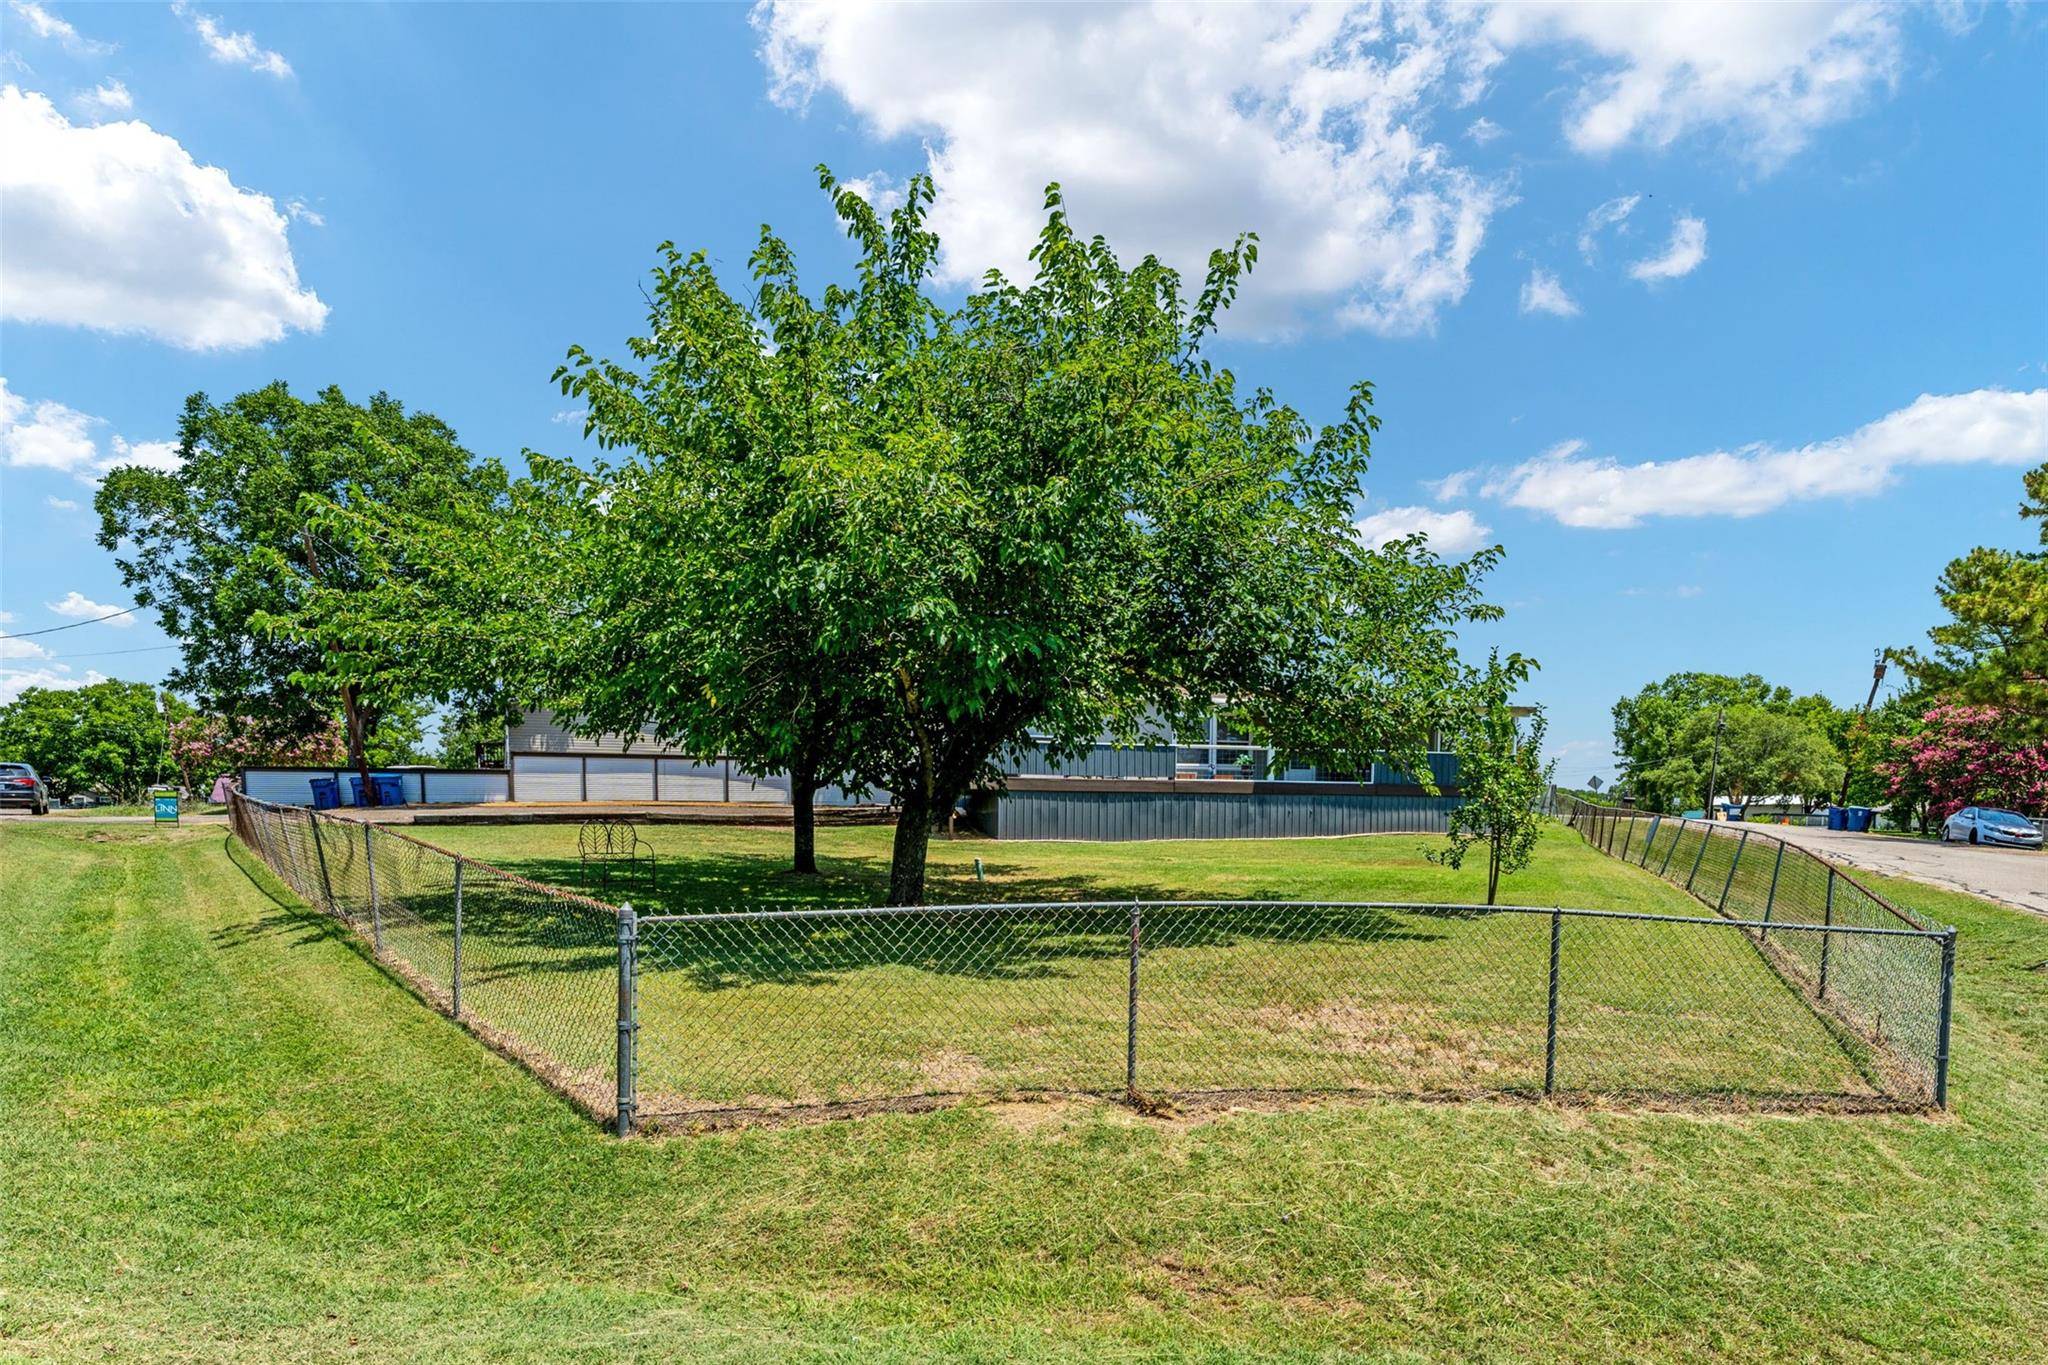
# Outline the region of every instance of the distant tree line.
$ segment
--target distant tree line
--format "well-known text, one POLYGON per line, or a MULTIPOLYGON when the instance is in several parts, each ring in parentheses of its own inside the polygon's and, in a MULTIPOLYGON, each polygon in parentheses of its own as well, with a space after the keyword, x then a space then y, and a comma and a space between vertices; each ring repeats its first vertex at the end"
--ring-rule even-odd
MULTIPOLYGON (((1851 804, 1888 805, 1895 823, 1929 828, 1966 804, 2006 807, 2037 815, 2048 810, 2048 552, 1979 548, 1950 563, 1936 589, 1949 620, 1929 631, 1931 648, 1886 650, 1907 685, 1870 708, 1840 707, 1821 694, 1798 696, 1755 675, 1676 673, 1618 701, 1612 709, 1620 788, 1644 809, 1670 812, 1706 801, 1709 776, 1716 777, 1714 797, 1788 796, 1812 806, 1839 799, 1845 786, 1851 804)), ((2021 518, 2039 522, 2042 544, 2048 547, 2048 464, 2025 473, 2021 518)))

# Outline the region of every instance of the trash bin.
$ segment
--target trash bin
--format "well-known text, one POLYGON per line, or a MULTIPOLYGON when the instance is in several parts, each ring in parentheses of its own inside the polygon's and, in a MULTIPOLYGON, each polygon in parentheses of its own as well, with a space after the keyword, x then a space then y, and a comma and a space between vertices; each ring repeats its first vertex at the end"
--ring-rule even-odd
POLYGON ((1847 827, 1847 812, 1845 808, 1837 806, 1830 806, 1826 813, 1827 828, 1832 831, 1845 831, 1847 827))
POLYGON ((336 778, 316 777, 309 780, 312 796, 314 810, 336 809, 341 803, 339 782, 336 778))
POLYGON ((1727 804, 1723 806, 1724 818, 1727 822, 1738 823, 1744 822, 1746 817, 1745 807, 1733 804, 1727 804))
POLYGON ((1850 806, 1846 813, 1846 827, 1849 832, 1868 832, 1874 810, 1868 807, 1850 806))
POLYGON ((375 773, 372 777, 377 803, 381 806, 397 806, 405 804, 403 783, 399 774, 375 773))
POLYGON ((356 807, 361 807, 367 804, 364 786, 362 779, 359 775, 352 775, 348 778, 350 794, 349 804, 356 807))

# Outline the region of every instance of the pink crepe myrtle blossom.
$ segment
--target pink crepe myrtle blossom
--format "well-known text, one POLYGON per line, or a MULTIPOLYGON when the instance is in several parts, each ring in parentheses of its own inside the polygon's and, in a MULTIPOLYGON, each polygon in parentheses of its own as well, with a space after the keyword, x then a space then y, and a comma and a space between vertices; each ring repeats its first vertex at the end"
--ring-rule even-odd
POLYGON ((1892 797, 1924 801, 1931 822, 1938 823, 1966 805, 1992 806, 2034 815, 2048 809, 2048 742, 2021 743, 2013 739, 2009 718, 1996 707, 1943 704, 1926 711, 1920 732, 1893 740, 1894 758, 1879 765, 1892 797))

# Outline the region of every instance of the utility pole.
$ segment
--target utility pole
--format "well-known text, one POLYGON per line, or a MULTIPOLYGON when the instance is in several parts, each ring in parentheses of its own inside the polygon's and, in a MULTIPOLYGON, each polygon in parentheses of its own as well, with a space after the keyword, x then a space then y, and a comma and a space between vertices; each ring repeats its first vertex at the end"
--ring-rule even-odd
POLYGON ((1725 707, 1717 709, 1709 777, 1703 807, 1703 815, 1706 820, 1712 821, 1716 818, 1713 806, 1713 798, 1718 782, 1718 749, 1725 726, 1725 707))
MULTIPOLYGON (((1874 699, 1887 671, 1887 664, 1883 649, 1874 651, 1873 679, 1866 701, 1856 724, 1860 727, 1867 726, 1868 715, 1874 704, 1874 699)), ((1851 773, 1847 754, 1845 754, 1845 769, 1838 806, 1847 807, 1851 773)))

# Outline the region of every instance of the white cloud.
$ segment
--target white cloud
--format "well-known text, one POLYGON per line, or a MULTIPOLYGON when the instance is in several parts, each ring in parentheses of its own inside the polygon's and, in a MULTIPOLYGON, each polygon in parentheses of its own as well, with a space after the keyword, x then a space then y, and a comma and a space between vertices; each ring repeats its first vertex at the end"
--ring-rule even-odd
POLYGON ((1452 501, 1464 496, 1478 476, 1476 471, 1464 470, 1454 472, 1439 479, 1422 481, 1422 485, 1437 501, 1452 501))
POLYGON ((117 79, 108 79, 89 91, 80 91, 73 99, 73 104, 89 115, 105 115, 130 111, 133 106, 133 97, 123 82, 117 79))
POLYGON ((173 441, 148 441, 131 443, 118 435, 111 440, 111 455, 97 466, 96 473, 102 474, 118 466, 134 465, 171 473, 182 466, 178 444, 173 441))
POLYGON ((32 0, 10 0, 10 6, 30 32, 38 38, 57 41, 68 50, 79 55, 95 55, 112 52, 113 45, 84 38, 73 25, 32 0))
MULTIPOLYGON (((123 611, 123 607, 99 603, 72 589, 61 601, 44 603, 48 610, 63 617, 89 621, 123 611)), ((133 625, 138 618, 132 612, 126 615, 112 617, 105 624, 126 629, 133 625)))
POLYGON ((1463 508, 1441 513, 1425 506, 1390 507, 1355 522, 1357 534, 1375 549, 1417 533, 1427 536, 1430 549, 1444 556, 1464 555, 1490 544, 1491 527, 1479 522, 1472 512, 1463 508))
POLYGON ((73 512, 80 510, 80 504, 74 500, 52 496, 46 496, 46 504, 56 511, 73 512))
POLYGON ((1649 517, 1754 516, 1795 502, 1871 495, 1892 484, 1902 468, 1964 464, 2031 465, 2048 459, 2048 388, 2025 392, 1986 389, 1955 395, 1928 395, 1842 437, 1788 449, 1759 444, 1668 460, 1628 464, 1587 455, 1584 441, 1569 441, 1488 480, 1482 492, 1516 507, 1547 515, 1568 526, 1609 529, 1635 527, 1649 517))
POLYGON ((1580 253, 1589 263, 1597 257, 1600 235, 1610 229, 1626 233, 1626 221, 1644 197, 1638 193, 1610 199, 1597 206, 1586 216, 1577 240, 1580 253))
POLYGON ((0 660, 36 660, 48 658, 48 651, 34 640, 7 637, 0 637, 0 660))
POLYGON ((1489 118, 1482 116, 1468 125, 1465 136, 1480 146, 1485 146, 1505 135, 1506 130, 1500 125, 1489 118))
POLYGON ((1768 169, 1801 149, 1818 128, 1850 116, 1896 84, 1904 63, 1896 8, 1875 1, 1811 4, 1581 4, 1566 0, 1521 0, 1491 9, 1484 22, 1485 39, 1501 52, 1551 43, 1589 49, 1605 62, 1573 90, 1564 129, 1569 143, 1584 154, 1604 154, 1634 143, 1662 148, 1689 134, 1710 130, 1724 133, 1743 156, 1768 169))
POLYGON ((1073 220, 1084 235, 1099 232, 1131 259, 1152 251, 1197 283, 1212 249, 1251 229, 1261 236, 1261 260, 1236 309, 1236 323, 1272 334, 1320 320, 1391 334, 1425 332, 1468 291, 1470 264, 1508 191, 1458 166, 1428 131, 1432 110, 1470 94, 1478 16, 1462 11, 1223 6, 1122 8, 842 6, 769 0, 753 12, 774 100, 800 110, 820 91, 837 95, 881 138, 920 137, 941 195, 931 218, 946 247, 941 272, 949 283, 973 282, 991 265, 1020 276, 1041 225, 1044 184, 1061 181, 1073 220))
POLYGON ((0 451, 9 466, 47 468, 70 473, 89 468, 98 458, 97 444, 90 430, 99 420, 53 400, 42 400, 32 404, 12 392, 4 377, 0 377, 0 451))
POLYGON ((193 10, 182 0, 174 0, 173 12, 187 20, 204 43, 215 61, 241 66, 255 72, 288 79, 293 73, 289 63, 277 52, 263 48, 250 33, 226 31, 216 18, 193 10))
POLYGON ((554 423, 566 425, 582 425, 588 417, 588 408, 578 408, 576 409, 560 410, 554 413, 550 420, 554 423))
POLYGON ((1629 274, 1638 281, 1654 282, 1682 277, 1692 272, 1706 259, 1706 224, 1699 218, 1685 214, 1675 221, 1671 238, 1663 253, 1636 261, 1629 268, 1629 274))
POLYGON ((286 212, 291 221, 305 223, 309 226, 317 228, 326 226, 326 221, 323 215, 305 202, 304 198, 294 197, 286 203, 286 212))
POLYGON ((290 329, 319 332, 329 309, 312 291, 301 287, 286 235, 286 221, 269 197, 235 186, 221 168, 198 165, 178 142, 137 120, 75 127, 42 94, 0 87, 0 141, 9 151, 0 161, 0 234, 8 242, 4 312, 8 319, 146 334, 192 350, 245 347, 280 339, 290 329))
POLYGON ((1529 278, 1522 287, 1520 294, 1520 310, 1523 314, 1542 313, 1560 317, 1575 317, 1581 312, 1580 307, 1564 288, 1555 274, 1538 267, 1533 269, 1529 278))
POLYGON ((842 181, 843 187, 857 195, 881 214, 886 214, 905 203, 908 189, 886 173, 879 171, 869 176, 842 181))
POLYGON ((72 690, 106 680, 104 675, 95 670, 90 670, 82 677, 73 676, 68 665, 59 663, 21 671, 0 666, 0 704, 12 703, 28 688, 42 688, 52 690, 72 690))
POLYGON ((135 464, 162 470, 174 470, 180 465, 176 442, 162 441, 130 443, 118 435, 111 438, 109 452, 102 455, 94 432, 104 421, 53 400, 28 401, 13 393, 4 376, 0 376, 0 457, 8 466, 45 468, 71 474, 91 484, 118 465, 135 464))

